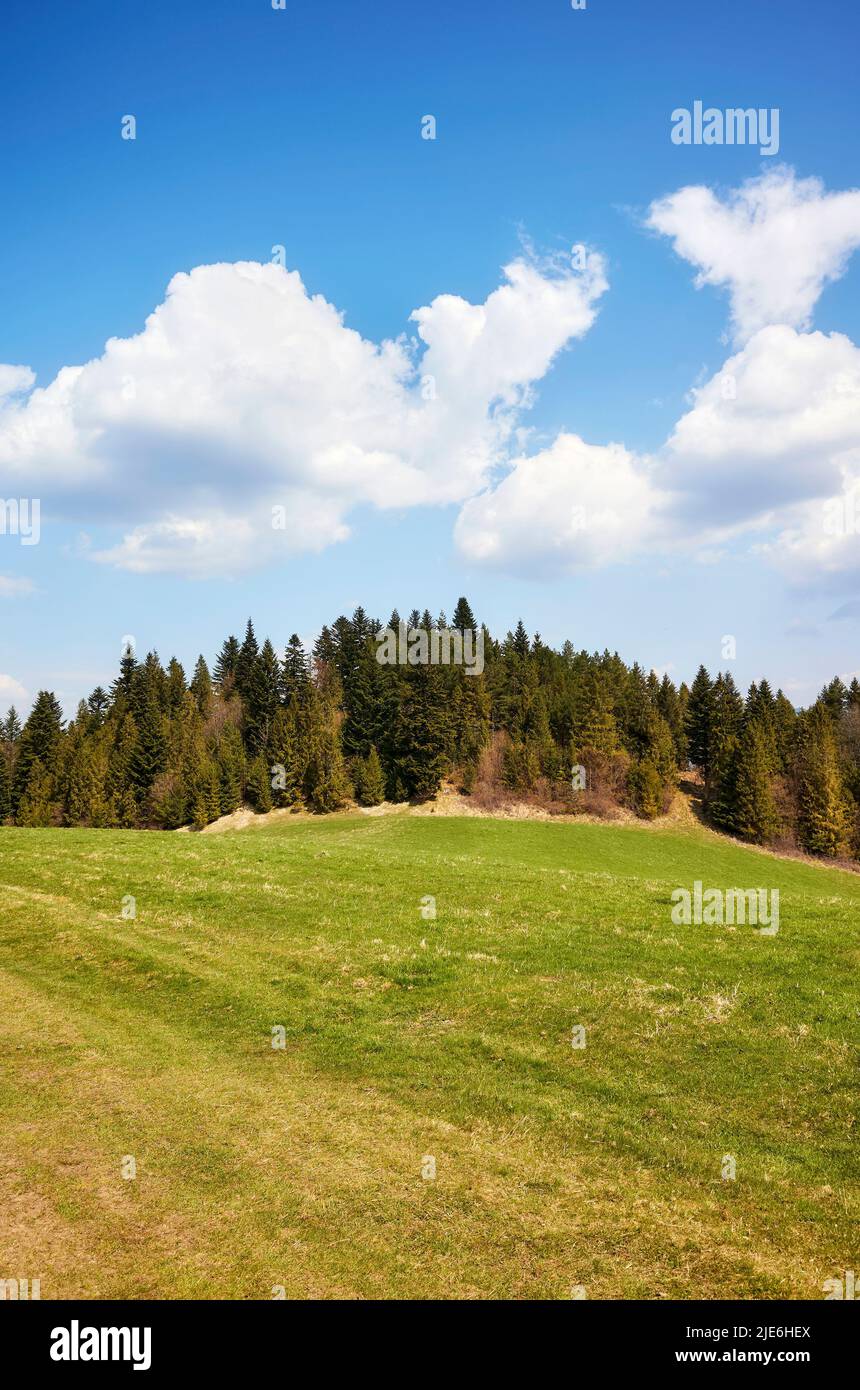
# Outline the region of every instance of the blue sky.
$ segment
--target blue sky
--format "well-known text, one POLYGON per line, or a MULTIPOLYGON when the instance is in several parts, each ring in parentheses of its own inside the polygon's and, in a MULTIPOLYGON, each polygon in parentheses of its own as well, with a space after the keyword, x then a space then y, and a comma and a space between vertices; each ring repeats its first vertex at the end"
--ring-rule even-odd
MULTIPOLYGON (((105 427, 90 395, 74 406, 76 434, 64 476, 65 434, 41 422, 25 459, 11 413, 26 410, 32 382, 0 408, 0 497, 40 496, 43 528, 38 546, 0 535, 0 707, 51 686, 71 711, 78 697, 112 677, 123 635, 191 664, 201 648, 208 658, 248 615, 280 645, 361 602, 380 616, 415 605, 450 611, 461 591, 496 632, 522 619, 548 641, 611 649, 689 680, 699 662, 719 667, 723 635, 736 637, 735 676, 743 686, 765 673, 803 702, 833 673, 857 669, 857 535, 821 554, 812 510, 853 484, 854 440, 842 416, 817 483, 784 495, 795 442, 768 462, 745 454, 730 420, 707 486, 690 489, 704 446, 676 450, 651 481, 684 492, 667 525, 639 530, 627 474, 621 470, 617 553, 605 528, 583 552, 558 533, 556 514, 578 498, 578 468, 601 474, 604 454, 559 457, 545 506, 529 511, 530 489, 557 436, 576 435, 595 451, 620 443, 646 473, 701 388, 761 329, 780 324, 774 286, 758 287, 761 260, 697 289, 702 262, 677 253, 680 235, 710 248, 721 227, 680 204, 662 231, 649 221, 652 204, 699 185, 728 203, 732 191, 788 167, 778 198, 815 203, 814 246, 826 240, 827 196, 858 188, 857 13, 836 0, 728 0, 706 13, 680 1, 590 0, 582 12, 565 3, 369 4, 292 0, 279 12, 269 2, 31 5, 10 3, 1 58, 0 363, 32 368, 38 390, 65 368, 101 358, 107 340, 139 334, 175 275, 202 266, 271 260, 272 248, 370 344, 417 333, 411 312, 446 295, 481 306, 505 279, 501 268, 530 253, 538 274, 580 242, 599 257, 609 286, 590 303, 593 321, 554 351, 546 370, 517 382, 511 427, 529 434, 481 437, 487 467, 457 493, 458 462, 439 480, 445 434, 415 464, 400 505, 380 506, 377 483, 324 493, 336 516, 296 524, 293 550, 246 540, 220 564, 216 518, 248 508, 256 526, 269 501, 260 479, 274 467, 271 440, 253 466, 235 446, 222 455, 198 419, 180 437, 140 419, 152 396, 138 392, 133 426, 112 414, 98 461, 112 481, 94 484, 86 427, 105 427), (780 108, 780 151, 770 160, 749 146, 676 146, 670 139, 670 112, 700 99, 715 107, 780 108), (212 563, 130 558, 121 538, 166 516, 199 517, 215 518, 212 563), (733 338, 731 305, 748 293, 766 308, 733 338), (518 491, 493 493, 520 455, 537 458, 518 491), (776 511, 765 521, 745 484, 756 472, 758 493, 773 486, 776 511), (739 529, 715 534, 712 520, 737 501, 739 529), (421 140, 421 118, 435 115, 437 139, 421 140), (137 139, 120 139, 125 114, 137 118, 137 139), (822 181, 816 196, 796 193, 807 179, 822 181)), ((860 340, 860 278, 854 206, 846 206, 810 317, 798 312, 790 331, 860 340)), ((201 283, 185 313, 204 340, 235 300, 225 282, 201 283)), ((768 375, 784 371, 798 344, 760 341, 768 375)), ((780 403, 759 414, 763 437, 787 424, 780 403)), ((780 239, 788 278, 810 246, 780 239)), ((494 363, 517 354, 503 335, 491 348, 494 363)), ((603 501, 591 501, 586 526, 601 528, 603 501)), ((438 354, 458 380, 455 342, 438 354)), ((289 486, 308 484, 297 456, 289 486)), ((259 381, 248 418, 261 416, 259 381)), ((838 370, 854 384, 854 356, 838 370)), ((830 437, 830 415, 813 427, 830 437)))

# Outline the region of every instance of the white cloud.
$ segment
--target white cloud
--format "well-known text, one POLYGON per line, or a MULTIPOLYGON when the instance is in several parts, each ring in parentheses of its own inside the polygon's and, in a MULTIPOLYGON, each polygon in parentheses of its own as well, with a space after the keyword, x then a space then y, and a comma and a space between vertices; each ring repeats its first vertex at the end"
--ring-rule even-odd
POLYGON ((787 325, 760 330, 707 384, 693 392, 694 406, 677 423, 661 457, 660 476, 664 484, 685 493, 682 511, 715 528, 760 521, 805 498, 824 497, 839 489, 843 472, 860 446, 860 351, 844 334, 798 333, 787 325))
POLYGON ((29 390, 35 382, 35 375, 29 367, 6 364, 0 364, 0 398, 9 397, 29 390))
MULTIPOLYGON (((291 548, 315 549, 348 535, 347 514, 361 502, 384 508, 461 501, 481 487, 530 401, 530 387, 545 374, 559 350, 589 329, 606 282, 600 257, 592 253, 583 272, 547 270, 521 258, 504 268, 505 282, 480 306, 446 294, 413 313, 419 339, 372 343, 344 325, 342 316, 321 295, 309 296, 298 274, 272 264, 243 263, 202 266, 172 279, 166 297, 135 338, 109 340, 101 357, 61 371, 47 387, 0 400, 0 463, 4 476, 41 495, 43 513, 129 526, 122 541, 93 558, 141 571, 171 569, 196 574, 231 572, 291 548), (271 508, 286 507, 288 531, 272 531, 271 508)), ((20 393, 33 383, 25 368, 2 368, 0 382, 20 393)))
POLYGON ((0 574, 0 598, 18 596, 32 593, 34 588, 32 581, 26 578, 17 578, 0 574))
POLYGON ((0 702, 17 702, 21 703, 27 701, 27 692, 23 685, 14 678, 8 675, 0 673, 0 702))
POLYGON ((860 243, 860 189, 828 194, 818 178, 797 179, 792 169, 783 166, 748 181, 721 201, 710 188, 690 185, 650 205, 647 225, 672 238, 676 252, 699 269, 695 284, 728 287, 735 339, 740 344, 761 328, 776 323, 805 329, 810 323, 812 311, 825 285, 841 276, 851 253, 860 243))
POLYGON ((548 448, 530 457, 516 458, 510 472, 493 488, 466 502, 457 520, 454 537, 463 556, 474 562, 504 570, 545 576, 595 567, 632 558, 662 527, 660 512, 669 500, 652 485, 648 462, 635 457, 620 444, 592 445, 573 434, 561 434, 548 448))

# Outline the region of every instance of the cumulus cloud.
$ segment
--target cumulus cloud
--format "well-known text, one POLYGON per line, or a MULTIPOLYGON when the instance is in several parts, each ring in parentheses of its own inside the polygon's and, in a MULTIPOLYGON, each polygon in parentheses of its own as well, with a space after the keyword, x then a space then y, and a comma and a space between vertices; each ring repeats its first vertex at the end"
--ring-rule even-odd
POLYGON ((30 389, 35 381, 35 375, 29 367, 6 364, 0 364, 0 399, 19 394, 30 389))
POLYGON ((850 254, 860 243, 860 189, 828 194, 818 178, 798 179, 792 169, 784 166, 748 181, 721 200, 708 186, 688 186, 651 204, 646 224, 672 239, 676 253, 698 268, 696 284, 728 288, 735 341, 741 344, 763 327, 778 323, 806 329, 822 289, 844 272, 850 254))
POLYGON ((34 389, 27 368, 0 368, 0 470, 13 484, 41 494, 43 513, 127 527, 121 541, 93 558, 137 570, 173 569, 192 574, 233 571, 282 551, 320 548, 347 536, 349 511, 362 503, 384 508, 462 501, 482 486, 531 400, 531 390, 563 348, 590 328, 607 281, 600 256, 591 253, 582 270, 549 270, 522 257, 504 268, 504 282, 479 306, 453 295, 441 295, 412 315, 418 337, 372 343, 345 325, 342 315, 320 295, 309 295, 298 273, 251 262, 202 266, 172 279, 165 298, 136 337, 110 340, 99 359, 64 369, 44 388, 34 389), (283 530, 271 527, 275 506, 287 517, 283 530))
POLYGON ((840 488, 843 474, 860 448, 860 351, 844 334, 800 333, 787 326, 774 326, 761 330, 702 387, 693 392, 693 407, 678 421, 661 455, 660 478, 683 496, 682 511, 716 527, 756 521, 806 498, 827 497, 840 488))
POLYGON ((634 456, 620 444, 593 445, 572 434, 561 434, 550 447, 536 454, 515 459, 510 472, 495 486, 465 503, 454 529, 460 553, 473 562, 510 571, 549 576, 629 560, 666 526, 661 514, 669 500, 653 483, 648 461, 634 456))
POLYGON ((0 702, 6 703, 15 702, 22 703, 27 700, 27 692, 24 686, 12 676, 0 673, 0 702))

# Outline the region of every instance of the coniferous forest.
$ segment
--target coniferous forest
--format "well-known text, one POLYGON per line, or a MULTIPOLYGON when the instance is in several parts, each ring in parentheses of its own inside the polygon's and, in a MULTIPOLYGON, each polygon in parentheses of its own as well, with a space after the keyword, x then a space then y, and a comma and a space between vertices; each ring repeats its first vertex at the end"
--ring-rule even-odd
MULTIPOLYGON (((679 781, 693 774, 701 786, 704 814, 715 828, 742 839, 834 858, 860 854, 860 684, 833 679, 810 708, 799 711, 764 679, 743 695, 727 671, 712 676, 701 666, 690 687, 625 664, 617 654, 576 651, 569 641, 557 652, 521 624, 498 641, 484 628, 484 670, 472 675, 461 665, 381 665, 376 659, 379 624, 360 608, 323 629, 310 654, 294 634, 281 655, 268 639, 259 642, 250 619, 243 638, 228 636, 211 667, 201 654, 190 677, 175 658, 165 667, 154 650, 141 660, 126 650, 110 690, 96 688, 67 724, 54 693, 41 691, 24 725, 13 708, 0 723, 0 823, 37 827, 200 828, 246 804, 263 813, 277 807, 325 813, 350 805, 427 800, 445 783, 490 809, 506 802, 531 801, 556 813, 614 814, 622 807, 651 820, 667 811, 679 781)), ((461 597, 449 626, 462 632, 477 629, 469 603, 461 597)), ((448 618, 412 611, 409 628, 448 629, 448 618)), ((395 610, 387 625, 396 630, 401 618, 395 610)))

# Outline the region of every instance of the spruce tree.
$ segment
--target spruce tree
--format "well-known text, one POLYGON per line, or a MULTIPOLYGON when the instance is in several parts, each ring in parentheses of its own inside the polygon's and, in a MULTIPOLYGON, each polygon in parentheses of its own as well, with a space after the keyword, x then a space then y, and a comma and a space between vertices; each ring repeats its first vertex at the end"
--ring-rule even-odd
POLYGON ((6 759, 0 750, 0 825, 11 815, 12 806, 11 791, 11 779, 6 759))
POLYGON ((272 797, 271 774, 266 760, 260 752, 250 763, 248 771, 247 790, 249 798, 258 813, 266 813, 272 809, 273 803, 272 797))
POLYGON ((63 718, 60 705, 53 693, 40 690, 17 744, 15 767, 12 791, 12 807, 16 811, 29 785, 33 766, 38 759, 44 777, 56 776, 62 741, 63 718))
POLYGON ((252 673, 259 654, 259 650, 252 621, 249 617, 246 627, 245 636, 236 661, 234 676, 235 689, 243 699, 247 698, 252 673))
POLYGON ((455 607, 452 622, 452 627, 462 632, 470 630, 476 630, 477 626, 473 612, 466 598, 461 596, 458 600, 455 607))
POLYGON ((370 750, 366 758, 358 760, 357 775, 353 778, 357 800, 364 806, 373 806, 381 804, 385 799, 385 778, 377 750, 374 745, 370 750))
POLYGON ((6 718, 0 724, 0 739, 10 744, 16 744, 21 737, 22 727, 20 719, 14 706, 8 709, 6 718))
POLYGON ((652 819, 659 815, 663 808, 663 786, 659 772, 652 761, 646 757, 633 763, 630 772, 630 782, 635 808, 639 815, 647 819, 652 819))
POLYGON ((687 751, 690 761, 707 776, 709 757, 709 745, 713 697, 713 684, 705 666, 701 664, 690 690, 686 718, 687 751))
POLYGON ((49 827, 55 823, 59 809, 54 799, 55 787, 55 777, 38 756, 30 764, 28 779, 21 794, 16 817, 18 824, 25 827, 38 828, 49 827))
POLYGON ((115 704, 122 701, 130 704, 135 674, 137 670, 137 663, 134 650, 129 643, 123 650, 120 662, 120 673, 111 686, 111 698, 115 704))
POLYGON ((220 811, 222 815, 229 814, 239 808, 242 802, 245 782, 245 757, 243 743, 240 731, 235 725, 228 725, 224 730, 218 746, 218 758, 220 782, 220 811))
POLYGON ((281 670, 281 698, 284 705, 288 706, 293 696, 300 703, 306 698, 311 678, 308 659, 298 635, 293 633, 290 638, 285 653, 281 670))
POLYGON ((272 644, 267 637, 252 667, 243 696, 245 711, 245 737, 249 755, 253 757, 260 753, 264 755, 268 747, 276 711, 280 701, 281 673, 279 663, 272 644))
POLYGON ((129 771, 130 782, 139 800, 144 798, 158 775, 166 765, 166 743, 164 719, 153 691, 140 710, 137 722, 137 738, 130 762, 129 771))
POLYGON ((212 681, 208 666, 201 653, 197 659, 190 687, 191 692, 194 697, 197 708, 201 716, 204 720, 208 719, 213 703, 213 688, 212 681))
POLYGON ((172 716, 176 715, 182 707, 187 687, 184 669, 179 661, 172 657, 167 666, 166 703, 167 712, 172 716))
POLYGON ((213 671, 213 679, 219 690, 226 698, 232 689, 235 679, 235 675, 240 653, 240 645, 237 638, 231 634, 225 641, 216 659, 213 671))
POLYGON ((812 853, 832 857, 842 854, 847 848, 849 829, 845 791, 839 768, 831 711, 819 703, 806 713, 800 722, 797 751, 796 790, 799 839, 802 847, 812 853))
POLYGON ((729 828, 741 837, 760 844, 766 843, 773 836, 778 826, 778 816, 772 787, 770 759, 767 734, 759 719, 748 719, 739 737, 734 770, 734 801, 729 828))
POLYGON ((291 807, 301 800, 302 768, 299 745, 299 707, 296 697, 292 696, 288 707, 279 706, 275 713, 269 746, 270 770, 273 800, 278 807, 291 807))

